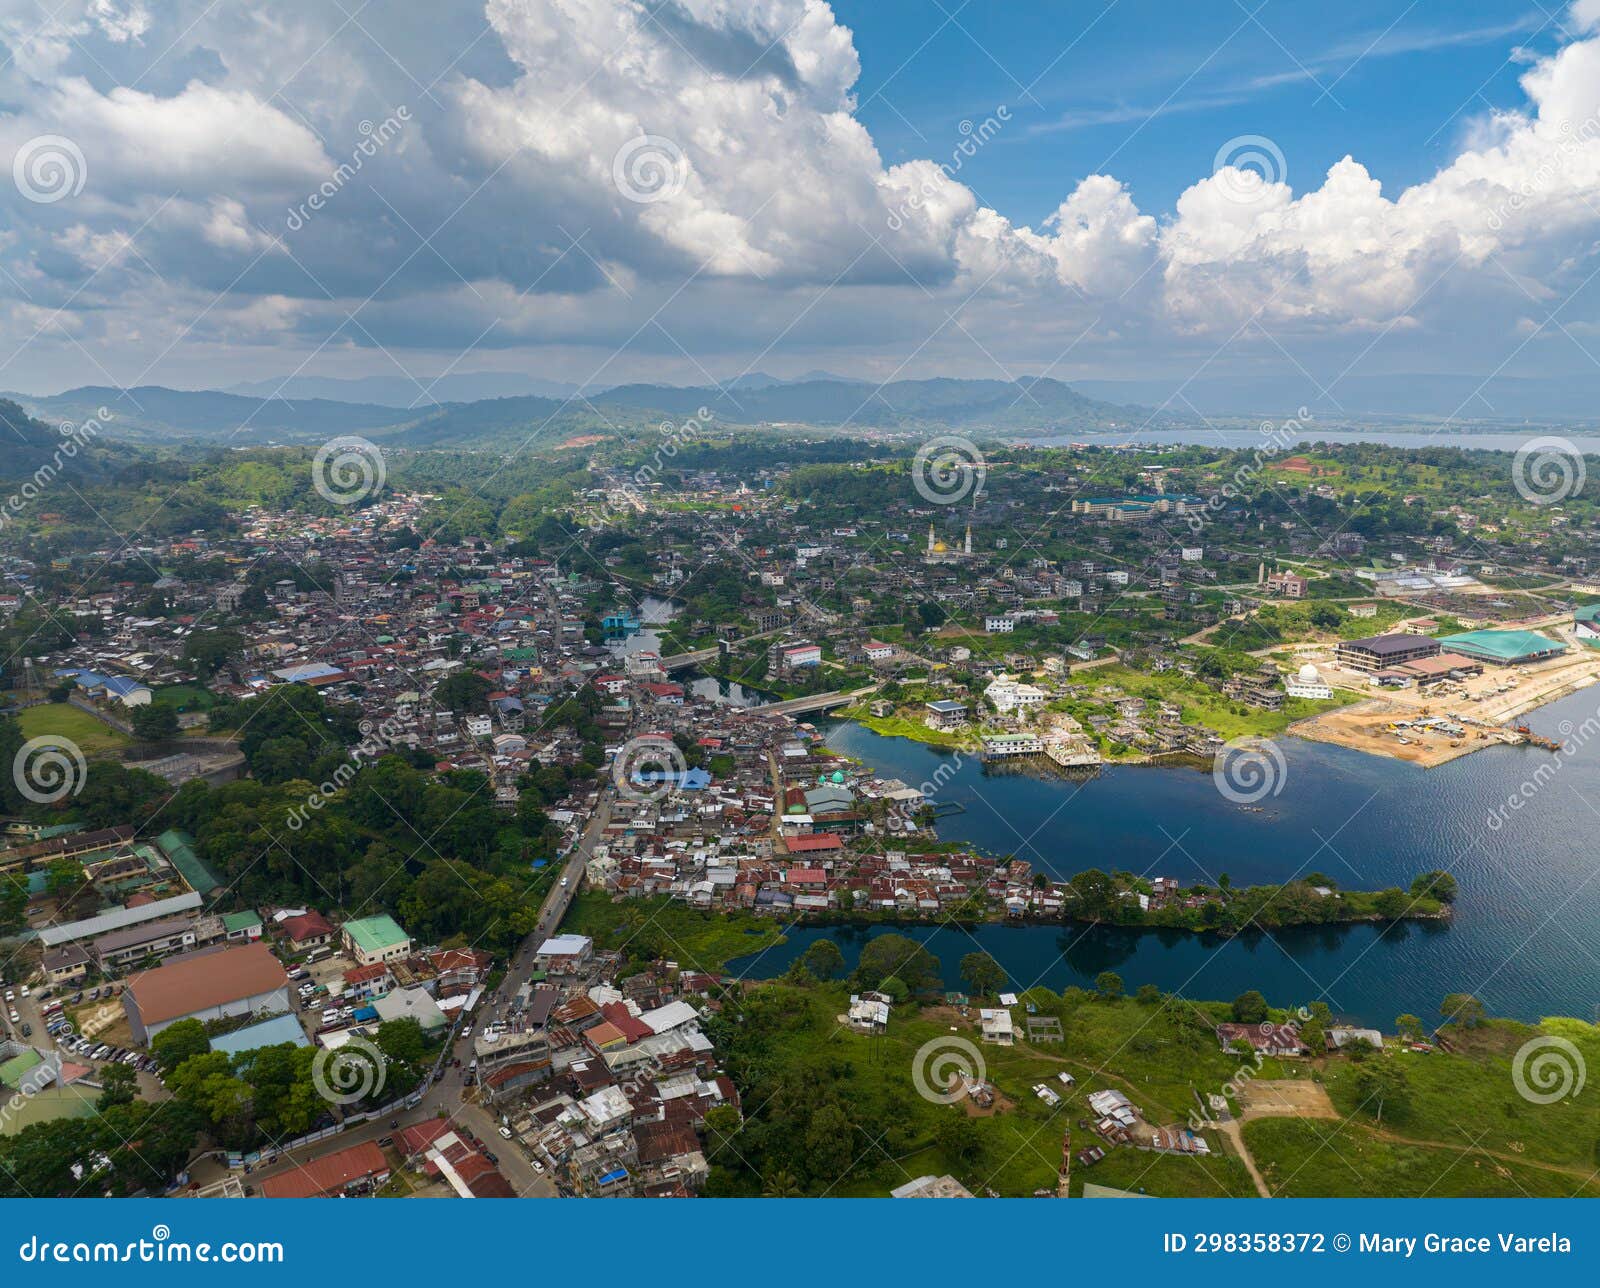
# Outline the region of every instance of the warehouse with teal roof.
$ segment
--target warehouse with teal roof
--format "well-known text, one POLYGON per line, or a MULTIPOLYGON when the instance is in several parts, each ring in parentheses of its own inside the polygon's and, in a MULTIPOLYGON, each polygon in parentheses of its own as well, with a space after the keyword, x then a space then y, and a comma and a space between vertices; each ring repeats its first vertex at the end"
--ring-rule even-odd
POLYGON ((1482 662, 1506 666, 1533 663, 1547 660, 1567 652, 1568 646, 1534 631, 1483 629, 1441 637, 1438 642, 1442 648, 1482 662))

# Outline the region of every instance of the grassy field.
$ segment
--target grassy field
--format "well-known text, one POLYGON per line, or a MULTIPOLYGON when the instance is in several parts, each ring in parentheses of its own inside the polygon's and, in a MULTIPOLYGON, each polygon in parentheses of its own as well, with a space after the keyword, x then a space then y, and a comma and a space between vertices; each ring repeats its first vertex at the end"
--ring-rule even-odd
MULTIPOLYGON (((836 1022, 849 997, 842 984, 802 988, 770 984, 762 992, 781 998, 786 1030, 770 1048, 763 1047, 761 1065, 807 1079, 809 1069, 844 1070, 861 1144, 847 1173, 812 1191, 837 1196, 878 1196, 919 1175, 951 1173, 978 1195, 989 1190, 1011 1197, 1056 1190, 1064 1133, 1070 1131, 1074 1153, 1099 1139, 1080 1124, 1089 1116, 1085 1096, 1096 1089, 1117 1088, 1142 1109, 1148 1121, 1162 1126, 1183 1123, 1194 1103, 1192 1088, 1218 1086, 1237 1069, 1237 1061, 1221 1052, 1211 1032, 1189 1023, 1196 1013, 1186 1002, 1166 1006, 1061 996, 1040 988, 1025 995, 1041 1014, 1061 1018, 1065 1043, 998 1047, 980 1043, 974 1012, 966 1018, 950 1007, 897 1007, 886 1034, 874 1038, 852 1032, 836 1022), (983 1075, 999 1092, 998 1111, 972 1118, 978 1145, 972 1158, 951 1157, 939 1143, 942 1123, 967 1111, 961 1106, 936 1103, 919 1094, 916 1078, 935 1083, 931 1053, 959 1041, 980 1053, 983 1075), (1059 1106, 1049 1109, 1031 1090, 1043 1082, 1065 1097, 1059 1106), (1056 1079, 1065 1070, 1078 1082, 1069 1090, 1056 1079)), ((1093 1169, 1073 1167, 1071 1192, 1079 1194, 1085 1180, 1169 1197, 1246 1196, 1255 1192, 1244 1167, 1212 1132, 1210 1157, 1180 1157, 1117 1146, 1093 1169)), ((751 1145, 760 1140, 769 1087, 759 1082, 744 1093, 747 1106, 756 1106, 751 1145)), ((1025 1014, 1020 1006, 1014 1011, 1020 1028, 1025 1014)))
POLYGON ((853 706, 840 709, 835 715, 850 719, 883 736, 905 738, 942 748, 956 749, 971 743, 975 736, 973 730, 942 732, 931 729, 922 721, 905 716, 873 717, 864 706, 853 706))
POLYGON ((66 703, 57 703, 26 708, 17 715, 25 738, 33 738, 46 735, 69 739, 87 755, 114 753, 129 743, 128 737, 78 708, 66 703))
POLYGON ((153 692, 153 701, 160 705, 170 706, 179 711, 207 711, 216 704, 216 695, 209 690, 197 685, 174 684, 160 687, 153 692))
MULTIPOLYGON (((805 1131, 814 1089, 842 1090, 856 1140, 843 1174, 811 1177, 804 1192, 834 1196, 877 1196, 920 1175, 951 1173, 972 1192, 1019 1196, 1055 1190, 1065 1132, 1075 1153, 1098 1140, 1086 1127, 1088 1092, 1117 1088, 1155 1125, 1183 1124, 1201 1095, 1226 1091, 1245 1063, 1220 1049, 1211 1027, 1229 1011, 1216 1003, 1110 1001, 1079 991, 1031 990, 1022 999, 1063 1024, 1062 1044, 1027 1043, 1024 1006, 1013 1008, 1020 1040, 1011 1048, 982 1044, 972 1014, 946 1006, 897 1006, 885 1035, 859 1035, 837 1022, 850 994, 846 985, 773 983, 750 992, 729 1052, 750 1118, 735 1141, 741 1160, 729 1188, 734 1192, 758 1192, 764 1179, 786 1167, 783 1141, 805 1131), (963 1068, 988 1080, 999 1094, 995 1111, 973 1116, 965 1104, 941 1105, 920 1092, 940 1065, 932 1054, 964 1045, 963 1068), (962 1153, 950 1153, 951 1119, 970 1115, 973 1142, 962 1153), (1032 1091, 1041 1082, 1063 1095, 1062 1105, 1049 1109, 1032 1091), (1056 1079, 1063 1070, 1078 1080, 1069 1090, 1056 1079)), ((1600 1196, 1600 1095, 1593 1087, 1554 1105, 1534 1105, 1520 1096, 1511 1076, 1517 1053, 1531 1038, 1570 1040, 1591 1069, 1600 1061, 1600 1029, 1574 1021, 1549 1020, 1537 1027, 1497 1021, 1471 1031, 1450 1030, 1457 1053, 1371 1055, 1404 1065, 1410 1097, 1378 1123, 1355 1089, 1358 1064, 1343 1055, 1313 1062, 1264 1060, 1254 1078, 1314 1080, 1326 1086, 1339 1119, 1256 1118, 1242 1124, 1243 1138, 1269 1189, 1284 1196, 1600 1196)), ((1072 1167, 1071 1194, 1079 1195, 1085 1182, 1169 1197, 1253 1196, 1257 1189, 1223 1132, 1208 1129, 1209 1157, 1167 1156, 1118 1145, 1094 1168, 1072 1167)))
POLYGON ((1342 1122, 1254 1121, 1245 1126, 1245 1139, 1269 1183, 1290 1195, 1600 1195, 1600 1092, 1593 1086, 1550 1104, 1533 1103, 1519 1093, 1513 1073, 1525 1044, 1556 1039, 1573 1044, 1577 1059, 1555 1046, 1528 1048, 1529 1057, 1543 1049, 1572 1067, 1600 1068, 1600 1029, 1581 1021, 1553 1018, 1534 1026, 1496 1020, 1472 1030, 1450 1029, 1454 1053, 1408 1054, 1392 1048, 1381 1058, 1402 1068, 1410 1088, 1408 1103, 1379 1122, 1356 1088, 1357 1065, 1345 1060, 1329 1061, 1321 1074, 1342 1122))
POLYGON ((1365 695, 1337 689, 1329 702, 1289 697, 1281 711, 1273 712, 1244 707, 1203 684, 1174 670, 1160 675, 1136 671, 1121 665, 1112 665, 1089 672, 1093 689, 1107 683, 1117 685, 1130 695, 1170 703, 1181 707, 1183 722, 1212 730, 1227 739, 1245 735, 1270 736, 1281 733, 1293 722, 1360 701, 1365 695))
POLYGON ((576 896, 560 930, 591 936, 599 948, 612 949, 626 946, 636 955, 648 955, 648 949, 677 962, 685 968, 720 974, 727 961, 783 942, 781 931, 773 921, 741 913, 713 913, 697 911, 666 897, 613 901, 605 892, 584 889, 576 896))

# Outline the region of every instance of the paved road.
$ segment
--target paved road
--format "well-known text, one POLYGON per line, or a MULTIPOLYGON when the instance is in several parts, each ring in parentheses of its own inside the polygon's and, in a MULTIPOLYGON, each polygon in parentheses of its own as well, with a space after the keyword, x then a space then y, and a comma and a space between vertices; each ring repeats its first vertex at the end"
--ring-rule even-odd
MULTIPOLYGON (((579 840, 568 855, 557 883, 553 885, 542 906, 536 926, 519 947, 508 964, 506 977, 496 994, 502 1004, 509 1001, 521 984, 527 981, 534 968, 534 956, 540 944, 555 933, 575 896, 587 864, 609 821, 616 791, 608 782, 601 788, 596 809, 579 840)), ((486 1007, 479 1019, 486 1023, 490 1017, 490 1008, 486 1007)))
MULTIPOLYGON (((379 1119, 279 1156, 273 1164, 256 1167, 244 1181, 258 1187, 261 1180, 280 1174, 324 1153, 395 1134, 390 1122, 410 1125, 442 1116, 465 1128, 497 1155, 499 1168, 519 1197, 556 1197, 557 1191, 548 1173, 538 1171, 518 1143, 498 1136, 499 1119, 492 1110, 464 1100, 465 1072, 472 1059, 471 1033, 502 1012, 518 987, 532 974, 537 947, 554 933, 567 912, 593 850, 608 823, 615 793, 609 783, 601 791, 595 813, 563 865, 560 877, 542 904, 537 924, 514 953, 502 984, 482 1005, 466 1030, 457 1038, 449 1057, 461 1060, 460 1069, 447 1065, 416 1107, 391 1118, 379 1119)), ((216 1158, 208 1157, 191 1167, 191 1177, 203 1185, 226 1174, 226 1170, 216 1158)))

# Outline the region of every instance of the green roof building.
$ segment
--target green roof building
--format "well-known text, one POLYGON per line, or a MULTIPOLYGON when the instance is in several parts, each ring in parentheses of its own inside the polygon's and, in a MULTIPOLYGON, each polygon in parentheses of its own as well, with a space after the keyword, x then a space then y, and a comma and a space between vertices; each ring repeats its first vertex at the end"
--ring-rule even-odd
POLYGON ((0 1084, 15 1091, 22 1086, 24 1077, 28 1072, 43 1063, 43 1058, 37 1050, 29 1047, 0 1063, 0 1084))
POLYGON ((228 940, 248 941, 260 939, 263 929, 263 921, 253 909, 244 911, 224 914, 222 919, 228 940))
POLYGON ((1541 661, 1565 653, 1568 646, 1536 632, 1519 630, 1477 630, 1441 637, 1438 642, 1442 648, 1476 660, 1502 665, 1512 665, 1541 661))
POLYGON ((389 915, 378 915, 345 923, 341 932, 344 945, 360 964, 367 965, 409 956, 412 946, 411 939, 389 915))
POLYGON ((156 839, 160 849, 192 889, 203 897, 207 897, 223 885, 193 850, 193 838, 186 833, 176 829, 171 829, 160 834, 156 839))
POLYGON ((14 1099, 8 1106, 8 1113, 0 1118, 0 1135, 15 1136, 33 1124, 65 1118, 89 1118, 97 1115, 98 1090, 84 1085, 75 1084, 61 1087, 48 1087, 31 1095, 14 1099))

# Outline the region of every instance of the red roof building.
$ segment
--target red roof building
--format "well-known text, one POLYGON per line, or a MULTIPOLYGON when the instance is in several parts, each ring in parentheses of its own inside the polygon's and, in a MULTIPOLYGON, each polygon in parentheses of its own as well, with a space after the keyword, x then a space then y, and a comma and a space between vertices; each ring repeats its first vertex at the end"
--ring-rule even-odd
POLYGON ((810 853, 843 850, 843 842, 841 837, 834 832, 785 838, 784 844, 789 853, 810 853))
POLYGON ((330 1153, 296 1166, 281 1174, 260 1181, 260 1191, 265 1198, 312 1198, 338 1196, 366 1183, 376 1186, 389 1179, 390 1169, 381 1149, 374 1142, 365 1142, 346 1149, 330 1153))

